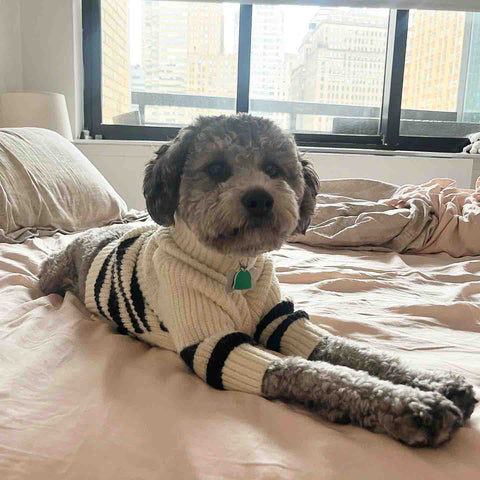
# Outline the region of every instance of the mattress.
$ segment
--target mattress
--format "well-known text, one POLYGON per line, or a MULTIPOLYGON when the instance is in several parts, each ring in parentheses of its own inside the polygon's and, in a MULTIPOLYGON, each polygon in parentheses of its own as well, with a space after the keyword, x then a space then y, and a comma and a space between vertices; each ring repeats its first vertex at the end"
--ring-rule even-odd
MULTIPOLYGON (((70 242, 74 237, 58 234, 49 238, 28 240, 22 245, 0 244, 0 478, 4 480, 23 479, 259 479, 403 479, 407 478, 472 480, 480 478, 480 407, 449 443, 437 449, 415 449, 354 426, 332 424, 298 407, 244 393, 216 391, 192 374, 176 354, 147 346, 128 337, 115 334, 107 323, 92 319, 76 296, 43 295, 36 284, 39 264, 50 251, 70 242)), ((480 390, 480 257, 453 258, 445 254, 425 255, 400 255, 395 253, 328 250, 289 245, 273 255, 285 293, 294 297, 297 307, 308 311, 312 320, 332 332, 400 355, 406 363, 427 368, 450 369, 463 374, 480 390)))

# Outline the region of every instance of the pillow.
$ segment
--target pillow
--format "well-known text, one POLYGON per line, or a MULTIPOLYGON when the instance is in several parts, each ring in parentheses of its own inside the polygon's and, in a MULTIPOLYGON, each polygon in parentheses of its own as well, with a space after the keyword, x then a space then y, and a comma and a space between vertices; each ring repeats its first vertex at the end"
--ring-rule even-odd
POLYGON ((71 143, 57 133, 49 130, 31 127, 0 129, 0 241, 11 243, 18 243, 34 236, 50 236, 57 232, 70 233, 112 223, 133 220, 143 216, 137 211, 128 213, 126 204, 109 183, 81 152, 71 143))

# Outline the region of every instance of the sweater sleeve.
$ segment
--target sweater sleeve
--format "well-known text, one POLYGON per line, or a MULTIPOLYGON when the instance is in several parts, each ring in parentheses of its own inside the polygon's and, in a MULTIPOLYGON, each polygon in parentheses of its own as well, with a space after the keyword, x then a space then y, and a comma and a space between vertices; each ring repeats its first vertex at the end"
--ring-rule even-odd
POLYGON ((217 389, 226 390, 234 390, 262 395, 262 385, 265 372, 275 359, 279 359, 276 355, 263 349, 255 344, 250 336, 241 332, 223 332, 211 336, 196 344, 183 348, 180 352, 181 357, 192 370, 209 385, 217 389))
POLYGON ((261 394, 264 374, 273 361, 281 355, 275 352, 270 352, 257 344, 250 335, 238 331, 233 320, 234 306, 228 304, 228 296, 217 298, 215 290, 205 277, 189 270, 187 275, 177 263, 174 275, 165 268, 162 277, 165 281, 160 287, 162 293, 159 297, 158 308, 162 307, 166 325, 176 350, 185 362, 197 375, 214 388, 261 394))
POLYGON ((310 322, 308 314, 304 311, 294 309, 294 303, 290 300, 283 300, 275 305, 260 321, 257 326, 254 336, 255 341, 265 346, 267 349, 278 352, 288 356, 298 356, 309 359, 315 349, 330 333, 310 322))

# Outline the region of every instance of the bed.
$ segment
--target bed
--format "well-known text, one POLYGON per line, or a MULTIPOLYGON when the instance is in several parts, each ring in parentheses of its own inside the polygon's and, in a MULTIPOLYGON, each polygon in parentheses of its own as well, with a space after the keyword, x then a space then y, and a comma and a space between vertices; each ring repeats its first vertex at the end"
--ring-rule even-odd
MULTIPOLYGON (((333 425, 297 407, 241 393, 215 391, 191 373, 176 354, 153 348, 122 335, 115 335, 108 324, 93 320, 74 296, 43 295, 37 285, 38 265, 50 251, 71 241, 74 237, 56 233, 55 237, 30 239, 20 245, 4 244, 0 245, 0 366, 0 479, 160 478, 164 479, 211 478, 333 479, 362 478, 477 479, 480 472, 480 413, 477 409, 466 428, 461 429, 450 443, 438 449, 411 449, 383 435, 374 434, 353 426, 333 425)), ((320 324, 332 332, 400 354, 405 361, 431 368, 448 368, 463 374, 480 387, 480 258, 470 257, 455 259, 446 255, 400 255, 395 253, 338 251, 288 245, 274 255, 283 288, 320 324)))
MULTIPOLYGON (((44 295, 37 286, 38 265, 51 252, 76 238, 54 224, 49 235, 36 234, 0 243, 0 478, 5 480, 110 479, 343 479, 478 479, 480 474, 480 408, 450 442, 437 449, 415 449, 354 426, 332 424, 299 407, 242 393, 213 390, 188 370, 179 356, 114 333, 109 324, 92 318, 75 296, 44 295)), ((412 365, 453 370, 466 376, 480 391, 480 256, 452 257, 445 253, 419 254, 322 248, 290 243, 273 255, 284 292, 294 297, 297 305, 308 312, 312 320, 332 332, 397 354, 412 365)))

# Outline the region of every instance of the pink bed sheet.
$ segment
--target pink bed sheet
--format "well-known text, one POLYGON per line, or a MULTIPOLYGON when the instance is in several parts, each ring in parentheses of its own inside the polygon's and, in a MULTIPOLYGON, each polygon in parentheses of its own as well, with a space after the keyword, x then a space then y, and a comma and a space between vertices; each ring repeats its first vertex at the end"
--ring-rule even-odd
MULTIPOLYGON (((0 245, 0 480, 135 479, 369 479, 480 479, 480 409, 450 443, 438 449, 411 449, 388 438, 356 427, 331 424, 302 409, 243 393, 215 391, 193 375, 176 354, 155 349, 127 337, 113 334, 108 324, 92 320, 75 296, 42 295, 37 286, 38 264, 49 251, 73 239, 59 234, 52 238, 28 240, 24 245, 0 245)), ((452 258, 447 255, 401 255, 393 253, 316 250, 289 245, 275 255, 278 272, 286 292, 317 321, 331 332, 395 352, 409 363, 435 368, 449 368, 465 375, 480 388, 480 257, 452 258)))

